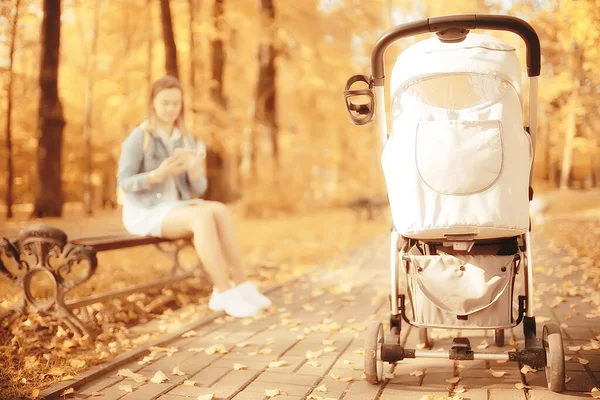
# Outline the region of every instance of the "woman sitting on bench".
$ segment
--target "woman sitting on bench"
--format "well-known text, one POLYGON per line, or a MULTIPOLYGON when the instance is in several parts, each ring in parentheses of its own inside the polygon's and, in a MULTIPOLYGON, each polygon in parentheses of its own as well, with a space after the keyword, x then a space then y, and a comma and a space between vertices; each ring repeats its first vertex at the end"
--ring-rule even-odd
POLYGON ((174 239, 192 237, 195 249, 214 285, 208 307, 215 311, 224 311, 231 316, 246 317, 256 315, 260 309, 271 307, 271 301, 260 293, 246 277, 232 219, 226 206, 222 203, 198 199, 207 189, 207 180, 203 170, 197 144, 185 127, 183 111, 183 93, 179 80, 171 76, 166 76, 151 85, 147 120, 135 128, 123 143, 117 175, 118 185, 124 193, 123 210, 123 220, 125 227, 130 233, 143 236, 148 235, 174 239), (231 270, 231 282, 228 273, 228 266, 231 270))

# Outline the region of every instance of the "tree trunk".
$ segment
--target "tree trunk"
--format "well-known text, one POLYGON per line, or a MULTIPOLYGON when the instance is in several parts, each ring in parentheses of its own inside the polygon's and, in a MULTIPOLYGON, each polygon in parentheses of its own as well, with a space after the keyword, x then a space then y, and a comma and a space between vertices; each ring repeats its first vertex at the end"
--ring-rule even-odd
POLYGON ((61 216, 62 212, 63 196, 61 176, 62 146, 63 129, 65 124, 62 107, 58 94, 58 79, 59 61, 61 0, 43 0, 43 7, 44 13, 41 31, 41 59, 39 83, 40 87, 40 96, 38 117, 37 179, 35 205, 32 216, 38 218, 57 216, 61 216))
POLYGON ((560 189, 568 189, 569 185, 569 178, 571 174, 573 146, 573 139, 575 138, 577 130, 577 111, 579 99, 580 81, 582 58, 582 53, 578 48, 576 44, 573 44, 571 59, 571 67, 573 83, 573 86, 569 101, 568 126, 566 132, 560 178, 560 189))
POLYGON ((152 10, 153 0, 147 0, 147 6, 148 20, 147 29, 148 33, 147 52, 147 69, 146 74, 147 84, 149 88, 153 81, 152 76, 152 72, 153 62, 152 64, 153 56, 154 35, 153 28, 153 17, 152 10))
POLYGON ((85 118, 84 125, 85 156, 86 172, 84 183, 84 207, 86 214, 92 215, 92 195, 93 191, 92 184, 92 172, 93 167, 92 162, 93 153, 92 144, 92 127, 93 105, 94 81, 94 76, 96 56, 97 42, 100 9, 100 0, 95 0, 94 9, 94 17, 92 34, 88 64, 88 84, 86 96, 85 118))
POLYGON ((225 60, 225 55, 223 41, 221 37, 222 31, 222 22, 224 11, 224 0, 215 0, 213 12, 215 30, 217 35, 212 44, 212 82, 210 92, 213 102, 218 106, 225 107, 225 99, 223 93, 223 76, 225 60))
POLYGON ((6 211, 6 218, 9 219, 13 217, 12 208, 14 200, 13 184, 14 180, 14 173, 12 155, 12 95, 14 76, 14 72, 13 68, 16 43, 16 38, 18 25, 20 6, 20 0, 16 0, 15 7, 15 13, 11 24, 9 50, 9 67, 8 72, 7 95, 6 122, 5 130, 6 134, 5 144, 6 148, 6 162, 7 174, 5 199, 6 211))
POLYGON ((171 14, 170 9, 169 0, 160 0, 161 12, 161 21, 165 51, 165 64, 166 74, 179 78, 177 59, 177 51, 175 41, 171 14))
POLYGON ((196 67, 195 62, 195 57, 196 43, 194 31, 194 27, 196 23, 196 0, 188 0, 189 16, 189 60, 190 64, 189 75, 189 97, 188 106, 192 111, 195 110, 196 90, 196 80, 195 71, 196 67))
POLYGON ((259 46, 258 59, 259 63, 258 80, 256 96, 256 108, 255 119, 257 127, 262 127, 267 131, 270 142, 273 162, 277 166, 279 162, 279 150, 276 99, 276 82, 275 49, 273 44, 274 34, 275 12, 273 0, 261 0, 261 9, 263 21, 261 25, 265 31, 262 36, 262 41, 259 46))

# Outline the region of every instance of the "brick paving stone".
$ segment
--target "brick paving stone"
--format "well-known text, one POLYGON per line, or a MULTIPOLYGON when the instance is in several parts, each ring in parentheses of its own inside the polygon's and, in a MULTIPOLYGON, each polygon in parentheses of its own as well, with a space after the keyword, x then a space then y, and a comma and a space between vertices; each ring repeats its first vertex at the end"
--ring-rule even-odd
POLYGON ((579 395, 579 396, 575 393, 570 393, 566 394, 562 393, 555 393, 548 390, 543 391, 537 390, 529 390, 528 394, 531 400, 564 400, 570 397, 577 397, 591 398, 591 396, 587 393, 579 395))
POLYGON ((255 381, 258 382, 281 383, 297 385, 305 386, 309 386, 314 385, 318 382, 318 378, 314 376, 310 375, 304 375, 296 373, 294 374, 282 374, 274 372, 269 371, 265 371, 258 376, 255 381))
POLYGON ((136 389, 133 393, 127 393, 122 399, 132 400, 143 399, 149 400, 157 398, 164 393, 168 392, 174 385, 170 383, 164 383, 158 384, 150 383, 146 383, 136 389))
POLYGON ((90 395, 94 392, 101 392, 103 389, 113 385, 121 381, 124 378, 116 377, 104 377, 87 385, 82 387, 75 392, 84 395, 90 395))
MULTIPOLYGON (((265 396, 264 393, 252 392, 242 392, 237 395, 232 399, 237 400, 265 400, 265 396)), ((273 399, 280 400, 303 400, 306 398, 303 396, 286 396, 278 395, 273 399)))
POLYGON ((317 386, 325 385, 327 391, 321 395, 318 391, 314 393, 324 397, 339 398, 346 390, 349 386, 351 382, 345 382, 337 381, 329 377, 326 377, 319 381, 317 386))
POLYGON ((210 386, 230 371, 233 368, 221 367, 209 367, 211 368, 206 368, 189 378, 189 380, 196 381, 198 385, 203 386, 210 386))
MULTIPOLYGON (((305 386, 301 385, 296 385, 287 383, 283 383, 260 381, 255 380, 240 393, 253 392, 257 393, 264 394, 265 390, 269 390, 278 389, 286 393, 291 396, 299 396, 303 398, 308 395, 311 391, 312 385, 305 386)), ((275 398, 279 400, 279 395, 275 398)), ((239 395, 235 397, 238 398, 239 395)))
POLYGON ((495 389, 493 390, 489 390, 489 395, 488 400, 506 400, 508 399, 513 400, 526 400, 525 392, 523 390, 515 389, 495 389))
MULTIPOLYGON (((180 396, 179 400, 186 397, 196 399, 198 396, 213 393, 214 393, 216 389, 203 386, 188 386, 180 385, 167 392, 167 395, 172 396, 180 396)), ((164 398, 161 395, 160 399, 164 398)))
POLYGON ((448 396, 449 392, 446 390, 424 390, 420 387, 414 388, 405 388, 398 390, 386 386, 383 390, 381 396, 378 400, 419 400, 426 394, 432 396, 448 396))
POLYGON ((370 384, 362 379, 361 381, 351 382, 344 395, 343 400, 376 400, 380 390, 380 386, 370 384))
MULTIPOLYGON (((134 391, 144 384, 136 382, 131 379, 127 379, 119 382, 116 382, 113 386, 106 387, 99 391, 102 395, 92 397, 93 399, 110 400, 116 400, 121 398, 127 394, 127 392, 120 390, 119 387, 121 385, 127 385, 131 387, 134 391)), ((85 391, 86 386, 85 386, 79 390, 76 390, 77 393, 85 391)))
POLYGON ((230 372, 210 387, 215 389, 215 397, 220 398, 227 398, 237 393, 242 388, 246 387, 260 372, 246 370, 234 371, 236 370, 230 372))

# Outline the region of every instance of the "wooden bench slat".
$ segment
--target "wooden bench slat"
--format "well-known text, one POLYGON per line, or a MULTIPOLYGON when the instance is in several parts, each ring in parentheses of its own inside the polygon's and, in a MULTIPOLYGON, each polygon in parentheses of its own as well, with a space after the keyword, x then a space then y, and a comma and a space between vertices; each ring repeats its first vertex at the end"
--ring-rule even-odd
POLYGON ((159 243, 166 242, 170 242, 171 240, 159 237, 141 236, 132 235, 127 233, 123 233, 121 234, 107 235, 101 236, 76 238, 71 240, 71 243, 89 246, 93 247, 96 251, 106 251, 126 248, 159 243))

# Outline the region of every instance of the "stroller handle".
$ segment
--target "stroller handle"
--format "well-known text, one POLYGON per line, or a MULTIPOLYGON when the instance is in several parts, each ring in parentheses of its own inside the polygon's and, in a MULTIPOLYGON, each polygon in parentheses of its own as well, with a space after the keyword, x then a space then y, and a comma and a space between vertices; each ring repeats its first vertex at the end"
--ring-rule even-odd
POLYGON ((540 76, 541 62, 540 40, 536 32, 530 24, 523 20, 515 17, 503 15, 459 14, 428 18, 399 25, 383 33, 377 42, 372 53, 371 60, 373 82, 374 86, 383 86, 385 74, 384 65, 384 53, 388 46, 399 39, 425 33, 437 33, 440 40, 449 42, 461 41, 471 29, 482 29, 508 31, 518 34, 526 43, 527 51, 526 60, 528 77, 540 76), (444 40, 444 33, 448 39, 444 40))

